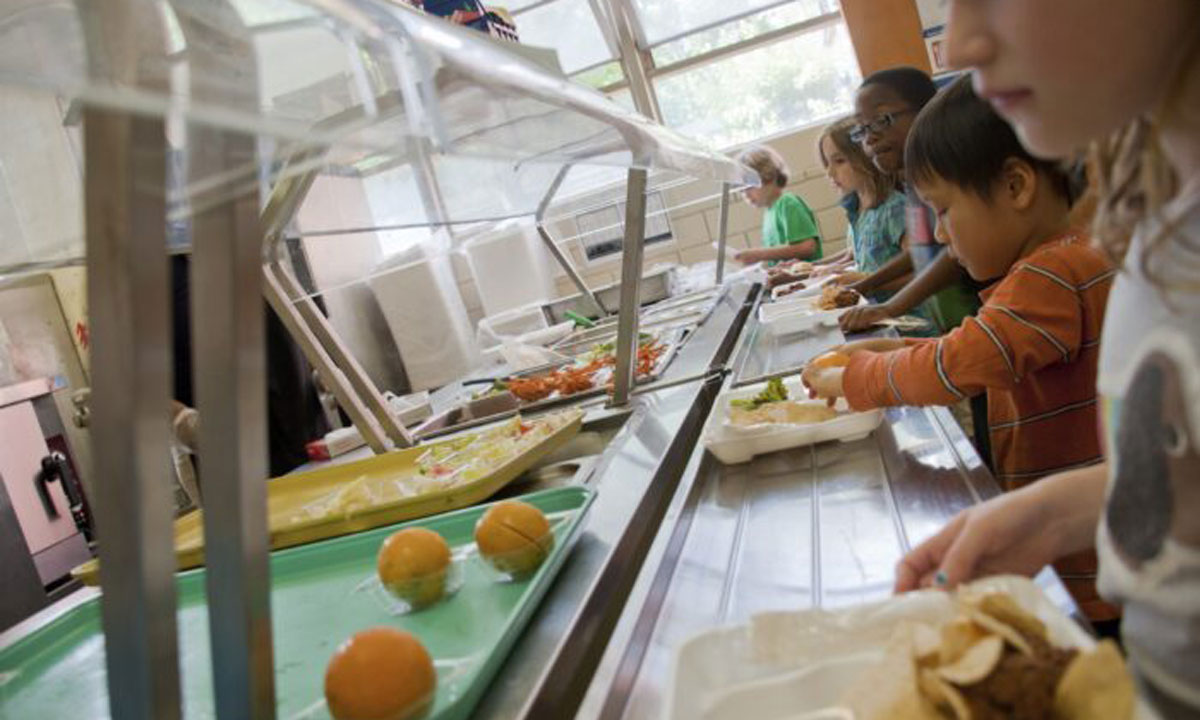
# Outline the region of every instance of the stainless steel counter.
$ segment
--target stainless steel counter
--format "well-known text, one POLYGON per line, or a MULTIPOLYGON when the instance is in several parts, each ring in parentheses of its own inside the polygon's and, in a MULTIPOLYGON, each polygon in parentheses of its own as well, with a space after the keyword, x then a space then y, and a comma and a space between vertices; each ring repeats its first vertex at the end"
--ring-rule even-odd
MULTIPOLYGON (((852 443, 829 443, 762 456, 744 465, 723 466, 699 446, 693 454, 658 541, 654 545, 577 717, 657 718, 662 714, 675 651, 689 636, 711 627, 741 623, 757 612, 781 609, 833 608, 885 598, 891 593, 894 566, 903 553, 938 530, 959 510, 999 493, 999 488, 948 410, 941 408, 898 408, 887 411, 884 421, 872 436, 852 443)), ((1052 572, 1039 578, 1055 600, 1073 615, 1076 609, 1052 572)))

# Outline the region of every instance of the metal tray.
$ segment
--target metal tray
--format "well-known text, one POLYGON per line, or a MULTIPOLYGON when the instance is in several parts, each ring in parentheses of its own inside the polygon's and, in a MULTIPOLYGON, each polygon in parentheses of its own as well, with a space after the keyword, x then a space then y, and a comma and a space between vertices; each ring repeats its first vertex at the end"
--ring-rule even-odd
MULTIPOLYGON (((414 431, 417 437, 423 439, 435 438, 493 422, 520 413, 532 414, 567 406, 576 406, 584 401, 605 395, 607 390, 602 384, 590 389, 564 396, 554 396, 530 403, 520 403, 518 410, 509 410, 490 416, 468 417, 463 405, 455 406, 433 417, 414 431)), ((686 336, 686 330, 676 329, 659 338, 666 346, 666 350, 660 357, 654 370, 648 375, 637 378, 636 385, 647 385, 658 380, 676 356, 686 336)), ((505 377, 530 377, 546 373, 571 363, 557 363, 511 374, 505 377)), ((586 348, 579 348, 581 353, 595 345, 594 341, 588 343, 586 348)))
POLYGON ((758 318, 757 306, 747 323, 738 348, 732 360, 732 387, 741 387, 776 377, 784 377, 801 372, 808 361, 836 346, 845 343, 846 339, 839 327, 819 325, 810 331, 790 334, 777 334, 770 332, 758 318))
MULTIPOLYGON (((272 548, 279 549, 470 506, 487 499, 577 434, 580 430, 583 412, 576 410, 552 421, 562 424, 541 442, 497 468, 491 474, 459 486, 408 496, 383 492, 383 488, 416 474, 418 458, 433 447, 457 440, 444 440, 361 460, 285 476, 268 482, 268 522, 272 548), (358 498, 362 504, 314 516, 308 509, 359 479, 376 488, 375 497, 358 498)), ((183 570, 203 564, 203 510, 198 510, 179 518, 175 524, 175 543, 178 567, 183 570)), ((93 559, 73 570, 73 575, 87 584, 99 585, 99 562, 93 559)), ((538 418, 533 422, 546 422, 551 418, 538 418)))
MULTIPOLYGON (((569 554, 595 492, 584 487, 566 487, 534 493, 521 498, 549 515, 556 538, 554 550, 531 579, 500 584, 473 552, 473 527, 486 505, 275 553, 270 558, 271 598, 278 717, 282 720, 323 720, 330 718, 323 699, 323 671, 336 646, 359 630, 382 625, 403 628, 418 636, 434 658, 438 675, 437 695, 429 719, 452 720, 468 718, 569 554), (415 524, 440 532, 457 556, 467 554, 462 564, 463 585, 456 593, 423 611, 394 616, 374 593, 359 588, 375 574, 376 555, 381 542, 399 527, 415 524)), ((96 596, 0 651, 0 717, 21 719, 75 717, 92 719, 109 717, 100 600, 96 596)), ((204 569, 181 573, 177 577, 180 658, 185 717, 214 718, 204 569)))

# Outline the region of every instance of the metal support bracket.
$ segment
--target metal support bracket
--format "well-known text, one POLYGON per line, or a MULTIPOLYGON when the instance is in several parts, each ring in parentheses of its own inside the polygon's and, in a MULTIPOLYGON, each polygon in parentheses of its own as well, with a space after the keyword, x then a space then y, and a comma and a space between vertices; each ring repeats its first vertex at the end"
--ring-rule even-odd
POLYGON ((643 265, 647 172, 642 169, 631 169, 628 173, 625 227, 623 243, 622 272, 620 288, 620 302, 612 405, 619 407, 627 404, 636 378, 636 366, 638 326, 640 303, 640 287, 643 265))
POLYGON ((715 281, 718 286, 722 284, 724 277, 724 268, 726 257, 727 240, 731 187, 729 183, 723 183, 719 206, 719 226, 718 230, 715 281))

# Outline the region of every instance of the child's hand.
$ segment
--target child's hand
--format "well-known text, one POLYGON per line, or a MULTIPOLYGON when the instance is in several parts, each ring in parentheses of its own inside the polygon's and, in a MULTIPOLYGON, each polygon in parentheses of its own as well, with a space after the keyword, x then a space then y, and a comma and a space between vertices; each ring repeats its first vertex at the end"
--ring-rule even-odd
POLYGON ((869 328, 879 321, 891 318, 892 314, 888 309, 886 304, 861 306, 853 308, 839 317, 839 324, 843 332, 852 332, 861 331, 869 328))
POLYGON ((811 398, 825 399, 831 407, 838 398, 844 396, 843 381, 844 367, 814 367, 810 365, 803 372, 801 378, 808 391, 811 398))

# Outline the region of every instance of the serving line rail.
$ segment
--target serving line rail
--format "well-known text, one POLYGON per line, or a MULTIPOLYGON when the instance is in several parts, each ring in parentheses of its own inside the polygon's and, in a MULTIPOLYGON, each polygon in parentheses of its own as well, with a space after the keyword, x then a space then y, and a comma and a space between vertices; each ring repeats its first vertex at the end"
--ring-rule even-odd
MULTIPOLYGON (((999 486, 947 408, 902 408, 887 409, 883 423, 870 437, 849 443, 833 442, 760 456, 743 465, 724 466, 699 444, 690 455, 688 465, 577 717, 584 718, 660 718, 667 705, 675 653, 690 636, 713 627, 745 623, 755 613, 771 610, 830 609, 882 599, 891 594, 895 565, 904 553, 936 532, 960 510, 999 494, 999 486)), ((1038 579, 1057 604, 1087 626, 1054 571, 1046 568, 1038 579)))

